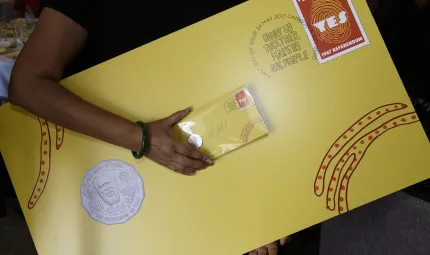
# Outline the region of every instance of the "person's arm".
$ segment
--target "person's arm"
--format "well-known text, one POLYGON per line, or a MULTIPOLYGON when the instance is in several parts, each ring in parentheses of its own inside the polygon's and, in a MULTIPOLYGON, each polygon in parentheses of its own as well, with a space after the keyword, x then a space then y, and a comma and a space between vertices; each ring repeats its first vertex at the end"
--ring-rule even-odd
MULTIPOLYGON (((46 7, 42 12, 38 23, 31 37, 21 52, 12 72, 9 90, 9 99, 11 103, 22 107, 33 113, 65 128, 135 151, 140 151, 142 143, 142 132, 139 126, 133 122, 99 108, 81 99, 59 84, 65 66, 84 46, 87 35, 87 31, 71 19, 61 13, 46 7)), ((147 156, 158 163, 185 174, 193 174, 196 170, 204 168, 208 165, 205 161, 210 162, 207 157, 187 146, 177 143, 173 138, 169 129, 189 112, 184 110, 168 118, 148 124, 150 139, 150 145, 147 156)))
POLYGON ((73 21, 57 11, 50 9, 44 9, 38 24, 30 39, 21 52, 12 71, 9 92, 9 98, 12 103, 23 107, 41 117, 72 130, 89 135, 94 137, 132 150, 139 151, 141 143, 141 129, 133 123, 87 103, 58 84, 62 76, 64 67, 80 50, 84 45, 87 35, 86 30, 73 21))

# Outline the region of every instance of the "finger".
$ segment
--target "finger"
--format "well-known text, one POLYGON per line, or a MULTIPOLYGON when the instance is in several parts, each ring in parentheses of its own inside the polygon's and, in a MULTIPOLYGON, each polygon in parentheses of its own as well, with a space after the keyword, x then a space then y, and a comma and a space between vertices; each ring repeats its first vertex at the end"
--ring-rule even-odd
POLYGON ((191 107, 189 107, 185 109, 177 112, 171 115, 167 118, 167 122, 168 126, 173 126, 179 122, 188 115, 191 111, 191 107))
POLYGON ((195 169, 188 168, 183 166, 176 162, 171 162, 166 166, 170 169, 178 173, 185 175, 191 176, 196 174, 195 169))
POLYGON ((280 239, 280 245, 283 246, 287 243, 291 241, 291 236, 287 236, 285 237, 280 239))
POLYGON ((194 149, 189 146, 183 144, 177 143, 175 150, 179 153, 185 156, 195 159, 203 161, 209 165, 213 165, 213 161, 208 157, 202 153, 194 149))
POLYGON ((264 247, 260 247, 258 250, 258 255, 268 255, 268 252, 266 248, 264 247))
POLYGON ((181 174, 187 175, 191 175, 193 174, 188 172, 194 172, 192 171, 187 171, 186 168, 179 164, 175 162, 166 161, 162 160, 159 160, 158 162, 159 164, 164 166, 169 169, 181 174))
POLYGON ((258 255, 258 251, 256 250, 249 252, 249 255, 258 255))
POLYGON ((190 168, 196 170, 201 170, 207 167, 207 164, 204 162, 200 160, 198 160, 182 155, 178 153, 174 153, 176 154, 171 158, 171 161, 175 162, 181 165, 186 168, 190 168))
POLYGON ((269 244, 268 249, 268 255, 277 255, 278 253, 278 243, 276 242, 272 242, 274 243, 269 244))

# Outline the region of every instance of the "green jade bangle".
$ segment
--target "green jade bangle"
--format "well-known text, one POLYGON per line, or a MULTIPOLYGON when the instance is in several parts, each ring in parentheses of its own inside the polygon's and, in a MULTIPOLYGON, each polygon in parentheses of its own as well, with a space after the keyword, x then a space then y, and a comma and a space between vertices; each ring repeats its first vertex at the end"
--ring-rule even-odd
POLYGON ((141 121, 137 121, 136 124, 137 124, 141 127, 142 131, 142 144, 140 152, 138 153, 134 151, 132 151, 132 153, 133 157, 137 159, 141 159, 146 151, 148 146, 147 139, 148 141, 148 133, 147 126, 141 121))

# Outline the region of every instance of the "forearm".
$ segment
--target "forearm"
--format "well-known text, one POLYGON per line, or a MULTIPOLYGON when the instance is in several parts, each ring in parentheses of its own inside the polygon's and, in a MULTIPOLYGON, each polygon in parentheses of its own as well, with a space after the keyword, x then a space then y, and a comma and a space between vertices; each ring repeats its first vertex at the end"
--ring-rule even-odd
POLYGON ((53 80, 45 78, 12 79, 9 94, 11 103, 18 105, 37 115, 51 122, 66 128, 101 140, 130 150, 139 151, 141 147, 142 135, 140 127, 133 122, 111 113, 89 103, 83 100, 53 80))

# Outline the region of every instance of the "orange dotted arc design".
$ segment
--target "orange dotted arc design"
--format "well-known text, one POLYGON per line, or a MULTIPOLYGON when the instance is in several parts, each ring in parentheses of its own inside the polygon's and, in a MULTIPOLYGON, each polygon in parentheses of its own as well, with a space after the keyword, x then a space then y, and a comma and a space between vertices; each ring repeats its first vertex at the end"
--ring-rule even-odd
MULTIPOLYGON (((419 121, 415 112, 410 112, 393 118, 389 120, 362 136, 345 152, 344 157, 347 154, 356 155, 350 167, 346 171, 341 181, 338 198, 338 210, 339 214, 349 210, 348 203, 348 190, 349 182, 353 174, 361 162, 365 155, 368 149, 374 141, 386 132, 390 130, 398 127, 415 123, 419 122, 419 121)), ((335 193, 330 197, 334 200, 336 195, 335 193)))
MULTIPOLYGON (((33 209, 36 204, 42 195, 46 187, 51 168, 51 138, 49 126, 49 122, 39 117, 38 119, 40 126, 41 137, 40 148, 39 174, 31 195, 28 202, 28 209, 33 209)), ((56 126, 56 145, 57 151, 61 146, 64 139, 64 130, 62 127, 56 126)))
MULTIPOLYGON (((325 182, 326 172, 333 160, 351 140, 355 138, 360 132, 372 123, 388 113, 400 110, 407 108, 407 105, 400 103, 393 103, 391 104, 383 105, 369 112, 363 116, 358 120, 350 127, 343 132, 336 141, 332 144, 330 148, 324 157, 321 163, 314 181, 314 191, 315 195, 320 196, 323 194, 325 187, 325 182)), ((336 167, 334 172, 339 172, 340 168, 336 167)), ((348 158, 343 158, 344 162, 340 162, 345 164, 348 158)))
POLYGON ((63 143, 64 137, 64 128, 57 125, 55 125, 56 131, 56 148, 58 151, 61 147, 63 143))
POLYGON ((336 156, 338 160, 334 167, 331 176, 327 181, 329 182, 326 197, 326 208, 332 211, 337 209, 339 214, 349 210, 348 199, 348 188, 352 175, 359 165, 371 144, 384 133, 394 128, 419 122, 418 117, 414 111, 398 115, 383 123, 365 134, 355 138, 365 128, 384 115, 390 113, 408 108, 405 104, 398 103, 394 103, 381 106, 363 116, 344 132, 339 137, 332 145, 322 161, 314 183, 314 191, 317 196, 321 196, 324 191, 325 179, 326 173, 332 161, 336 156), (342 151, 341 157, 337 157, 342 151))
MULTIPOLYGON (((327 19, 332 16, 338 17, 340 12, 346 12, 342 5, 338 0, 313 0, 311 8, 311 25, 327 19)), ((322 41, 330 43, 340 43, 345 41, 351 34, 351 25, 348 19, 346 22, 338 25, 332 28, 328 27, 325 23, 326 31, 320 32, 318 28, 313 27, 313 29, 316 33, 316 36, 322 41)))
POLYGON ((248 141, 249 135, 251 131, 256 124, 261 123, 263 122, 261 118, 259 117, 252 120, 248 123, 245 126, 241 132, 240 139, 244 142, 242 143, 247 143, 248 141))
POLYGON ((329 186, 329 192, 327 192, 327 199, 326 197, 327 209, 328 209, 332 211, 335 210, 336 203, 333 197, 334 197, 338 189, 338 181, 346 165, 349 170, 356 161, 356 154, 345 153, 340 161, 336 164, 335 171, 333 171, 333 173, 328 186, 329 186))

